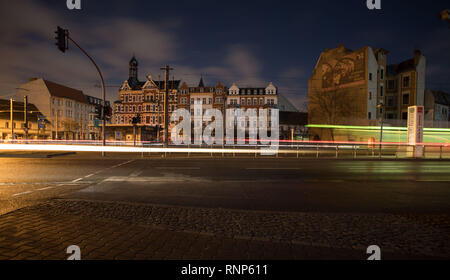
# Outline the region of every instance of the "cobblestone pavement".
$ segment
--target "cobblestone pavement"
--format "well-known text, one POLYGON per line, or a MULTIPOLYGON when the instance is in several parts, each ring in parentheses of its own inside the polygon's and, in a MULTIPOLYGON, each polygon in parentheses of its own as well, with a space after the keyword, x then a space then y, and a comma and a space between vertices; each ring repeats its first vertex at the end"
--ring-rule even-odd
POLYGON ((0 216, 0 259, 67 259, 66 248, 71 245, 79 245, 83 259, 366 259, 366 247, 374 244, 381 247, 384 258, 448 258, 450 254, 448 239, 450 231, 448 215, 387 215, 300 213, 266 212, 176 207, 126 203, 73 200, 53 200, 42 204, 25 208, 0 216))

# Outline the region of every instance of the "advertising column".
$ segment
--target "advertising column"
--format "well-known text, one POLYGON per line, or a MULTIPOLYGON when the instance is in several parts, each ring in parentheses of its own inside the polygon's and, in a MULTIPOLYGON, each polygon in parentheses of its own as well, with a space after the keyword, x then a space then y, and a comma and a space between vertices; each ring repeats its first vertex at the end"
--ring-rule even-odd
POLYGON ((415 158, 423 158, 423 139, 424 117, 424 106, 412 106, 408 108, 408 132, 407 136, 408 148, 407 156, 415 158))

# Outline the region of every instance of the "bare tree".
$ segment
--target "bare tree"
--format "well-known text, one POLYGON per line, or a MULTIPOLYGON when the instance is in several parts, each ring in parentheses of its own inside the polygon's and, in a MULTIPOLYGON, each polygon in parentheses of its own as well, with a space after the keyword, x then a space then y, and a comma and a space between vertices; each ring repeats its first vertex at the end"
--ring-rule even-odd
MULTIPOLYGON (((315 91, 309 95, 309 101, 308 105, 311 123, 322 124, 334 125, 339 124, 343 124, 350 116, 351 118, 353 112, 352 105, 355 101, 352 101, 348 92, 344 91, 339 91, 335 89, 330 91, 315 91)), ((334 142, 334 134, 331 129, 331 137, 334 142)))

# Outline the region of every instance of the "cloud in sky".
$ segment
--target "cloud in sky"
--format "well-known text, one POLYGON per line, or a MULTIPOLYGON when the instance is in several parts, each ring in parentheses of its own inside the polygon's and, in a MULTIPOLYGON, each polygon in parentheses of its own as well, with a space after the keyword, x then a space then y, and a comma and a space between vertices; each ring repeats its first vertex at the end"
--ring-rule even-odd
POLYGON ((58 51, 54 43, 54 31, 57 25, 68 28, 72 37, 92 55, 101 69, 108 84, 113 85, 107 89, 107 98, 113 100, 117 98, 117 88, 128 76, 128 61, 134 53, 139 60, 139 76, 142 81, 148 75, 158 78, 161 66, 170 63, 176 68, 174 72, 176 79, 181 79, 192 85, 197 84, 201 74, 205 75, 205 80, 213 84, 220 80, 224 83, 236 82, 243 86, 262 86, 267 83, 261 79, 262 62, 252 54, 252 50, 247 46, 238 44, 226 45, 219 52, 224 54, 222 59, 211 64, 195 68, 188 65, 177 64, 178 60, 183 60, 183 44, 177 36, 177 28, 181 25, 180 21, 165 21, 158 23, 122 17, 108 17, 101 20, 101 24, 90 22, 80 22, 66 18, 46 6, 29 1, 13 1, 9 3, 4 2, 0 3, 2 21, 12 23, 8 25, 1 24, 0 30, 4 37, 4 42, 0 47, 2 62, 0 66, 0 96, 14 93, 17 87, 32 77, 40 77, 83 90, 88 94, 100 96, 99 89, 94 86, 100 84, 96 71, 91 62, 70 42, 69 49, 65 54, 58 51), (22 11, 21 13, 10 11, 22 11))
POLYGON ((440 0, 424 2, 415 1, 415 5, 386 4, 382 13, 374 13, 367 10, 364 5, 354 5, 353 1, 310 1, 306 3, 295 1, 274 6, 271 1, 260 1, 256 4, 245 1, 236 1, 236 5, 230 2, 226 4, 175 1, 170 3, 132 0, 86 1, 82 11, 69 11, 65 6, 65 0, 0 0, 0 32, 2 40, 0 47, 0 96, 14 92, 15 88, 32 77, 41 77, 83 90, 88 94, 100 96, 98 76, 90 61, 72 45, 67 53, 61 54, 53 43, 57 24, 69 29, 73 37, 94 57, 104 73, 108 86, 108 99, 116 100, 118 87, 128 77, 128 62, 134 52, 140 63, 139 76, 142 81, 148 74, 156 78, 163 72, 159 69, 167 63, 175 69, 172 74, 194 86, 203 73, 205 82, 211 85, 220 81, 227 85, 234 82, 241 86, 265 86, 271 81, 300 108, 307 94, 307 81, 321 52, 326 48, 334 48, 340 43, 354 49, 367 45, 389 49, 389 63, 396 63, 411 57, 414 48, 420 48, 427 57, 429 67, 427 85, 445 82, 450 87, 447 81, 450 72, 449 39, 447 26, 436 18, 436 13, 444 1, 440 0), (406 21, 398 15, 407 15, 406 21), (318 17, 321 24, 315 24, 318 17))

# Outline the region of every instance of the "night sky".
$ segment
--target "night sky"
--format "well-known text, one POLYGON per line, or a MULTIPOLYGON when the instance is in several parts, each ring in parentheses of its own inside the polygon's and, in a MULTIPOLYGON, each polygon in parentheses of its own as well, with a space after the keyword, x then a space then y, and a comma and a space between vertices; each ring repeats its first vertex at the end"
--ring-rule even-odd
POLYGON ((0 98, 6 98, 22 83, 33 77, 40 77, 83 90, 88 94, 101 97, 96 70, 74 45, 64 54, 56 49, 54 37, 57 24, 70 30, 71 36, 81 44, 97 61, 104 73, 108 87, 108 99, 116 100, 118 87, 128 77, 128 62, 134 53, 140 63, 139 77, 142 81, 148 75, 163 77, 160 67, 169 64, 175 69, 172 75, 195 86, 202 74, 206 84, 215 85, 219 80, 227 84, 235 81, 241 86, 264 86, 272 82, 300 109, 304 109, 307 93, 307 82, 321 52, 328 48, 335 48, 339 43, 351 49, 357 49, 367 45, 373 48, 380 47, 389 50, 388 63, 396 63, 412 57, 415 48, 421 49, 427 58, 427 88, 450 91, 450 25, 438 19, 439 13, 450 6, 450 1, 408 1, 382 0, 382 11, 371 11, 366 8, 366 0, 265 1, 104 1, 82 0, 82 11, 67 10, 66 0, 40 1, 0 0, 1 35, 0 98))

